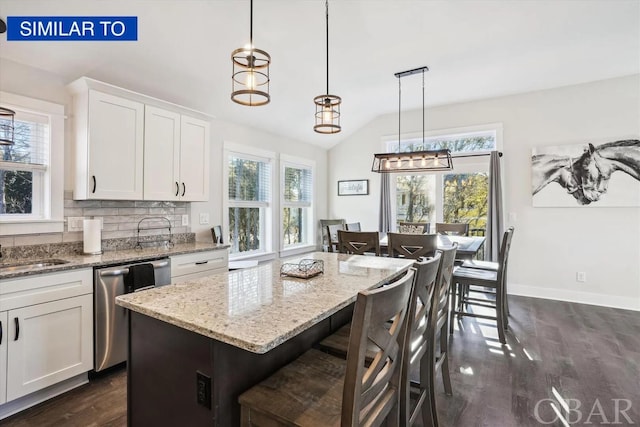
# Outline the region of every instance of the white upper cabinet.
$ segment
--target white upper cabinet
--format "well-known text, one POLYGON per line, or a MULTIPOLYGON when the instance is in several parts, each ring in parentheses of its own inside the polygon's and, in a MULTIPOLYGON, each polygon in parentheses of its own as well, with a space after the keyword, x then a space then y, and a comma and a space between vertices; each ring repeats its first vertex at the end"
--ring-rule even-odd
POLYGON ((75 174, 74 199, 186 201, 206 201, 209 197, 209 159, 210 125, 206 115, 187 108, 84 77, 70 83, 69 88, 74 96, 73 107, 76 163, 75 174))
POLYGON ((208 200, 209 188, 209 150, 210 128, 209 122, 155 107, 145 106, 144 200, 165 200, 204 201, 208 200))

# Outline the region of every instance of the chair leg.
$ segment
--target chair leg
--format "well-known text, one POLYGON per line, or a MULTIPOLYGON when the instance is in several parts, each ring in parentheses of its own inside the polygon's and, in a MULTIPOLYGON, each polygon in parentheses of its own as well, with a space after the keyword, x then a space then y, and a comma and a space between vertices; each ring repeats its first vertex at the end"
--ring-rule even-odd
POLYGON ((506 344, 505 331, 506 326, 505 322, 504 301, 504 296, 502 291, 499 285, 496 291, 496 325, 498 332, 499 341, 503 344, 506 344))
POLYGON ((446 394, 450 396, 452 395, 452 387, 451 383, 449 367, 448 362, 448 348, 447 321, 442 327, 440 333, 440 357, 442 361, 441 364, 441 373, 443 380, 444 389, 446 394))
POLYGON ((420 370, 421 384, 426 384, 427 396, 422 406, 422 421, 424 426, 429 426, 438 427, 439 425, 436 405, 435 386, 435 377, 436 373, 435 366, 435 352, 432 344, 426 353, 426 363, 422 364, 420 370))
POLYGON ((454 316, 457 305, 457 294, 458 284, 452 281, 452 289, 450 290, 449 307, 450 305, 449 316, 449 333, 453 335, 454 329, 454 316))

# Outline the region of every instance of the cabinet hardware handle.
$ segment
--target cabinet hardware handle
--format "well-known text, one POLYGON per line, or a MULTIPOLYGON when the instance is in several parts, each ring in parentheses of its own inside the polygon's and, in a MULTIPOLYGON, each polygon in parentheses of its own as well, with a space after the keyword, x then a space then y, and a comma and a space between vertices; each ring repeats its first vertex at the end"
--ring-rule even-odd
POLYGON ((14 319, 15 325, 15 330, 16 328, 14 341, 17 341, 19 337, 19 330, 20 332, 19 324, 19 320, 16 316, 14 319))
POLYGON ((176 180, 175 185, 176 183, 176 192, 175 196, 177 197, 179 194, 179 184, 176 180))
POLYGON ((194 263, 196 264, 194 265, 201 265, 206 264, 209 262, 207 261, 199 261, 194 263))
POLYGON ((93 186, 92 193, 95 193, 96 191, 96 187, 97 183, 95 175, 93 175, 92 178, 93 182, 93 186))
POLYGON ((184 196, 186 192, 186 186, 184 182, 182 183, 183 189, 181 196, 184 196))
POLYGON ((3 334, 2 322, 0 320, 0 344, 2 344, 3 334))

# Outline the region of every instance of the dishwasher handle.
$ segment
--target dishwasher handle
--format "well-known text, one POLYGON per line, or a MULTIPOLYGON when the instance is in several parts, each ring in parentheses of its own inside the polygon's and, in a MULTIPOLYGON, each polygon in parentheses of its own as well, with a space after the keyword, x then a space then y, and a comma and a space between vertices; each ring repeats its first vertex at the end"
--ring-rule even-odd
MULTIPOLYGON (((123 276, 129 273, 129 268, 127 267, 117 269, 113 270, 105 270, 99 272, 100 277, 106 277, 123 276)), ((169 260, 162 260, 160 261, 149 262, 153 265, 154 269, 165 267, 169 265, 169 260)))

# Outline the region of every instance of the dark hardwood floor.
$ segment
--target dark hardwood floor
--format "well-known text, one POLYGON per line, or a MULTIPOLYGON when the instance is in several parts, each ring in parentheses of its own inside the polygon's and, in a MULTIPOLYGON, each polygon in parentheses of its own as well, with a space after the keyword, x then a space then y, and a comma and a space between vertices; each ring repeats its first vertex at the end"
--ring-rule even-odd
MULTIPOLYGON (((640 314, 636 312, 540 299, 510 296, 510 330, 507 335, 508 346, 500 346, 494 322, 469 318, 456 323, 456 330, 450 338, 450 368, 454 394, 450 397, 444 396, 441 379, 437 378, 438 410, 442 426, 463 426, 513 427, 546 425, 563 426, 552 405, 563 415, 568 425, 640 425, 640 314), (572 409, 568 412, 562 407, 567 405, 572 409)), ((0 422, 1 426, 126 426, 126 372, 121 370, 0 422)))

